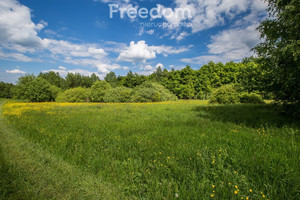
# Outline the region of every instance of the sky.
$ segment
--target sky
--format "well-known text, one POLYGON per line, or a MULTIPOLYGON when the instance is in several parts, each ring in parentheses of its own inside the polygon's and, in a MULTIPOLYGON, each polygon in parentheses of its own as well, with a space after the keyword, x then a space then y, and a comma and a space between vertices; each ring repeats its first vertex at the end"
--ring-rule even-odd
POLYGON ((261 41, 260 35, 256 28, 262 20, 266 18, 267 14, 266 9, 268 5, 262 0, 142 0, 0 0, 0 81, 15 83, 19 77, 29 73, 37 75, 41 72, 54 71, 65 77, 69 73, 78 73, 85 75, 97 74, 102 80, 108 72, 114 71, 117 75, 126 75, 130 70, 139 74, 148 75, 155 71, 159 66, 167 70, 183 68, 189 64, 193 69, 197 69, 211 61, 217 62, 240 61, 245 57, 253 55, 251 49, 261 41))

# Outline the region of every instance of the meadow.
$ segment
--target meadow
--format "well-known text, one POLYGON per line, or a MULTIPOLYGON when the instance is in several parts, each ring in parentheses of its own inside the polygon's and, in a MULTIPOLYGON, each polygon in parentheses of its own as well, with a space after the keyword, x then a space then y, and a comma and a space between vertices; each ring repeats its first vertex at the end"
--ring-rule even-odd
POLYGON ((270 104, 260 105, 210 105, 205 101, 184 101, 153 103, 112 104, 108 103, 23 103, 1 100, 0 141, 0 199, 196 199, 300 199, 300 179, 299 120, 283 115, 270 104))

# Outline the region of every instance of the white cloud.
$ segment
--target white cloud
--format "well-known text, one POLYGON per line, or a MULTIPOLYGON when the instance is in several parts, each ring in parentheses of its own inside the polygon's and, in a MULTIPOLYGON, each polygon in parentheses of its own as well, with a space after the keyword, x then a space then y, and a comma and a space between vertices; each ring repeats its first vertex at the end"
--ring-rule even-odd
POLYGON ((176 38, 176 40, 180 41, 181 40, 185 38, 187 36, 191 34, 188 34, 188 33, 184 31, 185 32, 181 32, 176 38))
POLYGON ((87 57, 96 59, 100 59, 107 55, 107 54, 102 48, 98 48, 96 44, 74 44, 66 41, 60 40, 45 39, 48 43, 49 44, 49 48, 48 48, 51 53, 55 55, 59 54, 64 56, 67 57, 69 56, 74 57, 87 57))
POLYGON ((119 55, 118 59, 119 61, 136 62, 143 62, 145 63, 147 59, 152 59, 156 58, 156 52, 151 49, 146 43, 145 41, 140 41, 136 43, 133 40, 131 43, 130 41, 130 46, 119 55))
POLYGON ((239 61, 246 57, 252 56, 251 49, 260 42, 261 42, 260 35, 256 28, 258 24, 248 26, 244 29, 240 28, 236 28, 222 31, 222 32, 212 37, 212 42, 206 46, 209 48, 208 55, 204 55, 193 58, 187 58, 181 59, 182 62, 196 64, 204 64, 210 61, 218 62, 239 61))
POLYGON ((165 66, 161 63, 159 63, 154 66, 156 67, 151 66, 153 65, 148 65, 141 67, 140 68, 141 71, 137 72, 138 74, 143 75, 149 75, 151 74, 159 68, 157 67, 161 67, 162 70, 164 67, 165 66))
POLYGON ((153 67, 150 65, 145 65, 147 66, 143 67, 143 70, 146 71, 153 71, 153 67))
POLYGON ((6 73, 13 74, 26 74, 26 72, 24 71, 22 71, 18 69, 13 69, 15 70, 6 70, 6 73))
POLYGON ((1 46, 19 51, 23 50, 24 51, 28 51, 30 52, 40 48, 44 48, 48 46, 47 42, 42 39, 38 36, 38 32, 44 28, 48 24, 43 21, 37 24, 33 23, 31 19, 30 9, 26 6, 22 5, 15 0, 0 0, 0 34, 1 46))
POLYGON ((6 53, 2 52, 1 48, 0 50, 0 58, 6 60, 18 61, 25 62, 30 62, 35 60, 23 54, 19 53, 6 53))
MULTIPOLYGON (((231 20, 230 21, 241 14, 247 14, 245 18, 254 17, 259 18, 258 16, 262 15, 266 15, 267 3, 262 0, 198 0, 175 0, 176 7, 173 9, 158 5, 161 10, 168 10, 170 14, 174 14, 178 9, 184 10, 188 10, 192 17, 190 18, 186 15, 180 17, 176 17, 176 15, 169 17, 163 17, 171 25, 163 27, 176 32, 177 37, 175 37, 173 33, 172 39, 176 39, 179 41, 189 35, 186 31, 182 29, 181 24, 183 21, 191 31, 193 33, 199 32, 207 29, 225 24, 227 20, 231 20)), ((169 32, 168 36, 170 34, 173 32, 169 32)))
POLYGON ((155 69, 159 68, 160 66, 162 70, 164 67, 165 66, 161 63, 158 63, 155 67, 155 69))
POLYGON ((66 70, 66 67, 61 66, 57 67, 61 70, 66 70))
POLYGON ((125 61, 134 63, 139 62, 147 63, 146 62, 147 60, 156 58, 157 53, 158 54, 164 54, 162 55, 167 56, 170 54, 178 54, 189 50, 185 47, 177 48, 175 48, 171 46, 164 46, 166 45, 158 46, 148 46, 145 41, 141 40, 143 41, 138 41, 136 44, 134 41, 130 42, 130 46, 121 52, 118 58, 119 61, 125 61))

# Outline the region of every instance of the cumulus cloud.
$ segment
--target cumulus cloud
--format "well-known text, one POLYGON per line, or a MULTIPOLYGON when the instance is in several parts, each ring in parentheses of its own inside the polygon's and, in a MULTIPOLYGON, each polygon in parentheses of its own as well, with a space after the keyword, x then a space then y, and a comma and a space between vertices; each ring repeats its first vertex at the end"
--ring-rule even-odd
POLYGON ((13 69, 15 70, 6 70, 6 73, 13 74, 26 74, 26 72, 24 71, 22 71, 18 69, 13 69))
POLYGON ((146 43, 145 41, 140 41, 136 43, 133 40, 131 43, 130 41, 130 46, 119 55, 118 59, 119 61, 136 62, 143 62, 145 63, 147 59, 152 59, 156 58, 156 52, 151 49, 146 43))
POLYGON ((15 0, 0 0, 0 35, 1 45, 11 49, 18 50, 34 51, 35 49, 48 47, 46 46, 49 44, 38 36, 38 32, 44 28, 48 24, 43 21, 37 24, 33 23, 31 19, 30 9, 26 6, 22 5, 15 0))
POLYGON ((157 54, 164 54, 162 55, 167 56, 170 54, 178 54, 189 50, 185 47, 177 48, 175 48, 171 46, 164 46, 166 45, 158 46, 149 46, 146 42, 142 40, 143 41, 138 41, 136 44, 134 41, 130 42, 130 46, 126 49, 121 52, 118 58, 119 61, 125 61, 134 63, 139 62, 147 63, 146 62, 147 60, 156 58, 157 54))
POLYGON ((182 62, 194 64, 204 64, 210 61, 218 62, 239 61, 246 57, 252 56, 251 49, 260 42, 261 42, 260 35, 256 28, 259 24, 255 24, 247 27, 243 29, 241 28, 236 28, 222 31, 222 32, 216 35, 211 37, 212 39, 211 43, 206 46, 209 48, 208 55, 204 55, 193 58, 187 58, 181 59, 182 62))

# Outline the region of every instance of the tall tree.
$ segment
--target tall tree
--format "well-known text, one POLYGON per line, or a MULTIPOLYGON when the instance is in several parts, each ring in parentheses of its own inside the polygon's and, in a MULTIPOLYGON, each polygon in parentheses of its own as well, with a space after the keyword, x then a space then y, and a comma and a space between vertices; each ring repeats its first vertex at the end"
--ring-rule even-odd
POLYGON ((118 82, 116 74, 114 72, 110 72, 105 76, 104 80, 108 83, 113 87, 117 87, 118 86, 118 82))
POLYGON ((265 85, 264 89, 273 93, 276 99, 285 102, 295 103, 299 102, 300 94, 300 19, 300 0, 267 0, 268 4, 269 17, 259 25, 259 31, 261 32, 261 36, 264 40, 264 42, 259 44, 255 49, 259 57, 259 61, 264 71, 265 77, 265 85))
POLYGON ((59 74, 59 73, 56 72, 56 73, 52 71, 44 73, 41 72, 38 76, 39 77, 40 77, 46 80, 46 81, 52 85, 56 86, 61 88, 64 84, 64 80, 65 81, 59 74))

